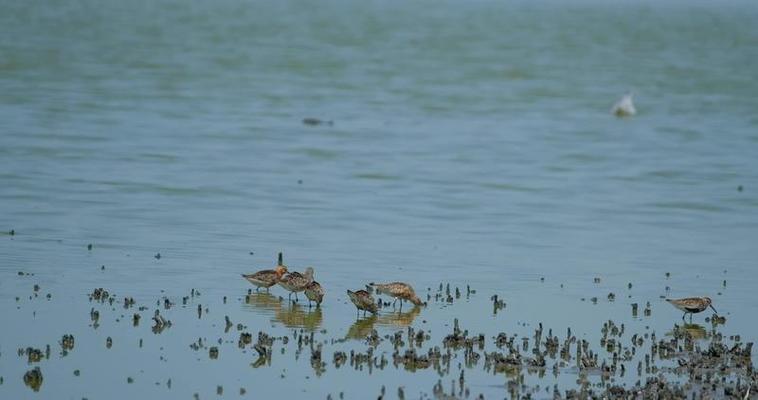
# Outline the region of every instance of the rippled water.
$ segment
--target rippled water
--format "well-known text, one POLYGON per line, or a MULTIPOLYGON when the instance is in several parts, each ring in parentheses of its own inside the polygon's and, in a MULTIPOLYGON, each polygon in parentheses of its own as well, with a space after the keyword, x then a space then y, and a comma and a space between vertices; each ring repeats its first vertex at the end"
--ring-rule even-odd
MULTIPOLYGON (((381 315, 373 324, 383 335, 410 324, 443 335, 455 316, 472 332, 528 334, 538 322, 594 338, 602 321, 616 317, 637 328, 666 333, 681 316, 659 296, 709 295, 728 320, 725 330, 755 341, 758 245, 758 9, 753 2, 561 2, 429 1, 160 1, 2 2, 0 16, 0 229, 16 233, 0 237, 0 376, 0 397, 133 398, 138 395, 212 398, 221 383, 231 397, 241 385, 257 398, 275 393, 320 398, 343 391, 351 399, 404 385, 410 398, 429 391, 439 377, 432 372, 377 371, 372 375, 332 369, 317 377, 306 360, 280 355, 270 367, 251 369, 252 355, 221 346, 220 360, 210 360, 187 347, 198 338, 236 340, 236 331, 221 336, 225 314, 234 322, 278 335, 300 328, 328 331, 323 338, 365 335, 343 293, 372 281, 405 279, 422 292, 443 282, 478 290, 475 296, 447 307, 434 303, 414 316, 381 315), (311 265, 328 292, 323 308, 315 312, 264 296, 244 302, 249 285, 238 274, 271 266, 279 250, 295 269, 311 265), (158 336, 149 332, 149 320, 132 329, 129 312, 103 311, 110 322, 92 330, 86 294, 99 286, 148 306, 165 295, 177 302, 194 287, 203 293, 184 312, 174 311, 174 327, 158 336), (45 382, 36 396, 22 384, 27 359, 15 355, 17 348, 55 343, 64 333, 75 333, 78 348, 67 357, 42 362, 45 382), (610 105, 628 89, 635 93, 639 116, 620 120, 609 115, 610 105), (653 316, 631 319, 629 303, 653 304, 653 316), (493 316, 489 296, 498 292, 508 308, 493 316), (35 283, 52 299, 29 298, 35 283), (312 126, 301 123, 307 116, 335 123, 312 126), (196 302, 209 307, 210 314, 196 320, 196 302), (114 348, 105 351, 105 337, 114 337, 114 348), (173 379, 172 390, 154 383, 173 379), (618 294, 615 303, 604 300, 609 291, 618 294), (581 299, 601 298, 597 306, 581 299)), ((472 392, 504 396, 504 378, 471 373, 472 392)))

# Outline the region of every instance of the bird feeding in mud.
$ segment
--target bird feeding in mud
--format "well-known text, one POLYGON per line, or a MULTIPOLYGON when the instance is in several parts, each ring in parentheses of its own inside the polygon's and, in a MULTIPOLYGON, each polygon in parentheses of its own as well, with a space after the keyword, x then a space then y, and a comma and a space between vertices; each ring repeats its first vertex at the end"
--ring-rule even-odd
POLYGON ((319 307, 323 299, 325 292, 320 284, 315 281, 313 281, 306 286, 304 292, 309 302, 309 308, 311 305, 311 301, 316 302, 316 307, 319 307))
POLYGON ((280 286, 281 286, 290 292, 288 298, 291 299, 292 292, 295 294, 295 298, 297 301, 297 293, 305 290, 307 285, 313 282, 313 277, 314 271, 312 267, 308 267, 303 274, 296 272, 291 272, 283 276, 278 282, 280 286))
POLYGON ((689 313, 691 318, 693 313, 699 313, 705 310, 709 307, 717 314, 718 314, 717 310, 712 305, 712 300, 708 297, 690 297, 692 298, 672 299, 666 299, 666 301, 673 305, 676 308, 684 312, 682 319, 689 313))
POLYGON ((250 274, 242 274, 243 279, 244 278, 252 284, 256 286, 256 292, 263 286, 268 292, 270 287, 274 285, 288 272, 287 267, 283 263, 283 256, 281 251, 278 256, 278 261, 277 266, 273 269, 263 270, 250 274))
POLYGON ((373 314, 377 314, 378 310, 377 304, 373 297, 368 291, 364 290, 359 290, 354 292, 350 290, 346 290, 351 302, 356 306, 358 314, 362 310, 364 310, 364 316, 367 310, 373 314))
POLYGON ((371 282, 368 287, 375 289, 378 294, 384 294, 394 298, 393 307, 398 300, 400 300, 400 307, 402 310, 403 301, 408 301, 417 306, 424 305, 420 298, 416 295, 413 287, 408 284, 400 282, 395 282, 383 284, 372 283, 371 282))

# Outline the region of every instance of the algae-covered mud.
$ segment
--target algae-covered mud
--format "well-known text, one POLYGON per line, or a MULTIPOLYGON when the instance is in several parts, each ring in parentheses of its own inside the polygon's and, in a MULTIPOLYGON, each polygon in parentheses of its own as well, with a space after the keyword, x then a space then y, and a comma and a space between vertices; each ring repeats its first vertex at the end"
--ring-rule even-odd
POLYGON ((752 1, 499 1, 197 0, 28 2, 0 1, 0 399, 271 398, 325 399, 514 398, 757 398, 752 344, 758 340, 758 156, 758 4, 752 1))

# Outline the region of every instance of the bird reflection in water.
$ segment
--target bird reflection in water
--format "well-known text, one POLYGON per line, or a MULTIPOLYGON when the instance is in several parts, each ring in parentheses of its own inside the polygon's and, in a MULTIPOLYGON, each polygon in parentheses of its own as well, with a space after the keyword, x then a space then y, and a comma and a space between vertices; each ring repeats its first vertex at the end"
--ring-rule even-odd
POLYGON ((415 306, 413 309, 407 312, 370 315, 366 317, 360 318, 350 326, 345 338, 361 340, 364 339, 372 333, 376 326, 384 327, 403 328, 411 325, 416 317, 421 313, 421 306, 415 306))
POLYGON ((366 336, 370 335, 378 318, 378 316, 374 314, 370 314, 370 315, 366 317, 360 318, 354 323, 350 327, 346 335, 346 338, 351 339, 355 339, 360 340, 366 338, 366 336))
POLYGON ((698 340, 705 339, 708 337, 708 333, 704 327, 698 324, 690 323, 680 325, 674 325, 673 330, 667 334, 679 338, 688 338, 698 340))
POLYGON ((246 295, 245 298, 245 304, 251 306, 256 310, 273 311, 279 310, 281 307, 282 299, 267 292, 253 292, 246 295))
POLYGON ((296 303, 290 303, 279 297, 263 292, 253 292, 245 296, 245 306, 258 314, 268 315, 272 316, 272 321, 278 322, 289 328, 301 328, 312 331, 320 328, 323 320, 322 308, 307 309, 307 307, 303 307, 296 303))
POLYGON ((322 308, 309 309, 301 306, 295 303, 289 303, 289 306, 283 306, 275 312, 274 320, 280 322, 288 328, 302 328, 310 331, 314 331, 320 328, 323 319, 322 308))

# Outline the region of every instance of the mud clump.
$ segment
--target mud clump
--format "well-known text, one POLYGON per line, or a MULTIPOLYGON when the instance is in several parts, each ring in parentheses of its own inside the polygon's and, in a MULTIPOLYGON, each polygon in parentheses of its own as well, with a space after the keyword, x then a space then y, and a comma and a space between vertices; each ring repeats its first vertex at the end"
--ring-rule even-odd
POLYGON ((24 383, 35 392, 39 391, 42 385, 43 381, 43 376, 41 371, 39 367, 35 367, 34 369, 28 371, 24 374, 23 379, 24 383))

